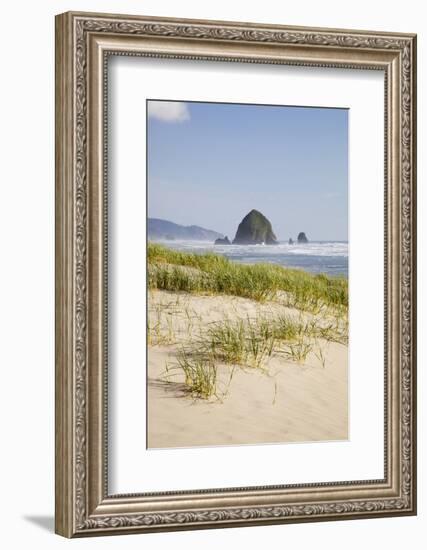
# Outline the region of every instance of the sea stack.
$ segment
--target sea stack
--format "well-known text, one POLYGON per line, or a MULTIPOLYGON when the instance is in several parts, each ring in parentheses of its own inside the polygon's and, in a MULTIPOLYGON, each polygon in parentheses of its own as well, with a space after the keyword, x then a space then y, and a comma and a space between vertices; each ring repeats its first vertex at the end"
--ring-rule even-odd
POLYGON ((308 243, 308 240, 305 233, 304 232, 300 232, 298 235, 297 239, 298 243, 308 243))
POLYGON ((254 209, 245 216, 239 225, 234 239, 233 244, 245 245, 258 244, 267 244, 265 245, 277 244, 277 240, 272 228, 270 221, 260 212, 254 209))
POLYGON ((229 236, 225 236, 225 238, 217 238, 214 243, 216 245, 231 245, 231 243, 228 237, 229 236))

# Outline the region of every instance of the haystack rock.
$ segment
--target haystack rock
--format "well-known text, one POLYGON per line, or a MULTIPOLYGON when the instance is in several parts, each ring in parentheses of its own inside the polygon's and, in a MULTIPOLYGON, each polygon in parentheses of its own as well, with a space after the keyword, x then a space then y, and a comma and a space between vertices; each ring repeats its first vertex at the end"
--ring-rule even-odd
POLYGON ((305 233, 304 232, 300 232, 298 235, 297 239, 298 243, 308 243, 308 240, 305 233))
POLYGON ((237 231, 233 244, 239 244, 243 245, 254 244, 277 244, 277 240, 272 228, 270 221, 260 212, 254 209, 249 212, 243 219, 239 225, 237 231))

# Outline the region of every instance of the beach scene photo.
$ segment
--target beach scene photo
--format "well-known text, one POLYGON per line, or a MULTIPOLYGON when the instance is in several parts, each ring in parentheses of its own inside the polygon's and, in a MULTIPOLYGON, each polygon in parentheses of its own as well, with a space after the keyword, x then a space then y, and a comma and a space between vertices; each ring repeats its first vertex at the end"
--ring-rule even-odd
POLYGON ((349 263, 348 219, 348 109, 333 108, 151 100, 147 100, 147 231, 145 237, 147 249, 147 449, 339 441, 348 439, 349 323, 348 267, 349 263))

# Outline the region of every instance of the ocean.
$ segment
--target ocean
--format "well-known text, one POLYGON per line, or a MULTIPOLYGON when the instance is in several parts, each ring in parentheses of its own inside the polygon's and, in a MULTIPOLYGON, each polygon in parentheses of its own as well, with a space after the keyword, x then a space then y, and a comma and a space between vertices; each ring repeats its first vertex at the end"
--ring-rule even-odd
POLYGON ((288 244, 288 242, 281 242, 276 245, 216 245, 203 241, 175 240, 157 241, 170 248, 185 252, 199 253, 212 252, 223 255, 231 260, 244 263, 270 263, 286 267, 302 269, 312 273, 324 273, 330 275, 348 277, 348 242, 340 241, 312 241, 306 244, 288 244))

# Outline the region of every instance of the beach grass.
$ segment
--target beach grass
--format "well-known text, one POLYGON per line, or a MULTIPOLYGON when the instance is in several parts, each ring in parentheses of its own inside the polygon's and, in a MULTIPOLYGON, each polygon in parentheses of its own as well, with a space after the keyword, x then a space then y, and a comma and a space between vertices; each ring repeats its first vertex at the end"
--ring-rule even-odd
POLYGON ((227 319, 223 321, 215 323, 210 326, 204 339, 201 344, 201 348, 216 359, 222 362, 237 365, 242 365, 254 368, 262 368, 267 358, 271 356, 274 346, 274 337, 270 334, 265 333, 261 334, 258 326, 250 322, 245 322, 241 319, 234 322, 227 319))
MULTIPOLYGON (((210 324, 205 333, 186 342, 186 346, 181 349, 177 355, 176 360, 166 371, 166 379, 173 375, 184 375, 184 383, 189 394, 195 398, 208 399, 213 396, 219 397, 217 372, 218 364, 231 366, 230 381, 235 367, 256 369, 268 375, 268 361, 272 356, 283 357, 286 361, 298 364, 305 364, 309 355, 313 354, 325 369, 325 360, 323 345, 332 342, 346 344, 347 340, 346 325, 335 326, 330 324, 326 326, 319 325, 318 321, 297 319, 283 315, 276 318, 260 316, 253 318, 231 320, 227 318, 210 324)), ((222 392, 224 397, 226 392, 222 392)))
POLYGON ((150 289, 199 293, 232 295, 251 299, 261 302, 285 297, 287 305, 306 311, 317 313, 325 307, 346 313, 348 306, 348 281, 343 277, 333 277, 322 274, 311 274, 301 270, 287 268, 270 264, 245 264, 233 262, 222 256, 212 253, 199 254, 176 251, 158 244, 148 243, 148 285, 150 289))
POLYGON ((233 367, 229 370, 228 383, 219 382, 217 357, 212 353, 206 353, 190 348, 183 347, 177 355, 176 362, 171 364, 166 364, 166 369, 162 376, 169 384, 173 378, 177 376, 182 379, 185 390, 193 399, 201 399, 208 400, 214 397, 220 401, 227 395, 234 373, 235 368, 233 367))
POLYGON ((176 366, 184 373, 184 383, 191 396, 200 398, 207 399, 216 394, 217 390, 217 366, 210 356, 189 354, 183 349, 178 355, 176 366))
POLYGON ((224 396, 227 391, 219 391, 218 368, 230 367, 230 382, 236 367, 257 369, 269 376, 269 360, 274 356, 289 362, 302 365, 315 360, 326 369, 325 350, 330 342, 348 345, 348 282, 346 278, 312 274, 302 271, 269 264, 239 264, 214 253, 200 254, 179 252, 158 244, 148 243, 148 287, 150 291, 163 290, 177 294, 166 302, 153 307, 147 336, 149 345, 174 346, 181 342, 181 347, 166 370, 165 377, 178 376, 183 382, 187 392, 194 398, 203 399, 224 396), (207 323, 186 304, 185 293, 192 294, 234 296, 249 299, 262 303, 259 307, 267 308, 267 312, 245 317, 227 317, 207 323), (178 332, 173 320, 179 314, 181 318, 181 328, 178 332), (287 309, 273 314, 274 308, 283 306, 292 308, 292 315, 287 309), (269 310, 269 301, 276 303, 273 310, 269 310))

